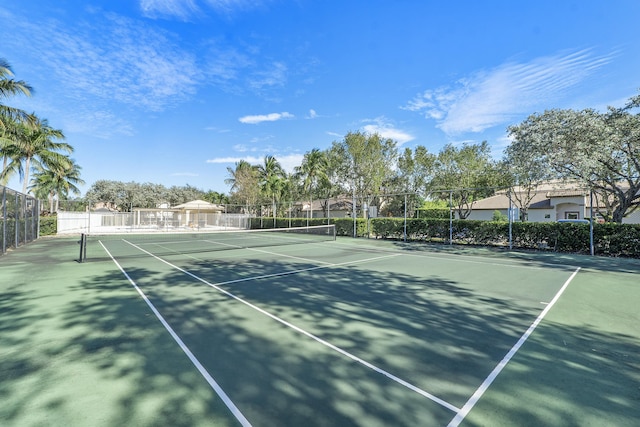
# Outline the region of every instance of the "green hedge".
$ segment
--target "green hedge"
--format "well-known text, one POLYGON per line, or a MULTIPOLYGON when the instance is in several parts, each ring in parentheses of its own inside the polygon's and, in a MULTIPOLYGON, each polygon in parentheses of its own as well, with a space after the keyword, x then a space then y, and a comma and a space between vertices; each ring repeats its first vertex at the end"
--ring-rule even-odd
POLYGON ((424 219, 449 219, 450 213, 449 209, 440 209, 433 208, 429 209, 416 209, 416 217, 424 219))
POLYGON ((40 225, 39 230, 40 232, 40 236, 46 236, 53 235, 57 234, 57 216, 45 216, 47 217, 40 216, 40 225))
MULTIPOLYGON (((543 250, 590 254, 589 224, 548 222, 544 223, 526 222, 513 222, 512 227, 512 243, 514 248, 543 250)), ((640 258, 640 225, 607 223, 608 224, 594 224, 594 248, 597 255, 618 256, 640 258)), ((454 220, 451 222, 453 243, 462 244, 506 247, 509 243, 509 223, 501 221, 454 220)), ((450 221, 446 219, 411 218, 406 220, 406 229, 407 241, 448 242, 450 221)), ((401 218, 370 218, 368 229, 366 220, 359 217, 356 221, 357 227, 357 237, 366 237, 403 240, 405 232, 405 221, 401 218)), ((309 225, 327 225, 327 218, 276 218, 275 226, 279 228, 292 226, 297 227, 309 225)), ((353 236, 353 218, 336 218, 328 220, 330 224, 335 224, 337 236, 353 236)), ((274 228, 273 218, 251 218, 251 228, 274 228)))
MULTIPOLYGON (((512 224, 512 244, 516 248, 553 250, 559 252, 590 253, 589 224, 547 222, 549 223, 516 222, 512 224)), ((596 253, 601 255, 633 257, 640 258, 640 225, 607 223, 608 224, 594 224, 594 248, 596 253)), ((464 244, 498 246, 507 246, 509 242, 509 224, 504 222, 465 220, 452 220, 453 243, 464 244)), ((449 242, 449 220, 433 219, 406 219, 406 236, 409 241, 449 242)), ((370 220, 371 237, 386 239, 403 239, 405 223, 402 218, 375 218, 370 220)))

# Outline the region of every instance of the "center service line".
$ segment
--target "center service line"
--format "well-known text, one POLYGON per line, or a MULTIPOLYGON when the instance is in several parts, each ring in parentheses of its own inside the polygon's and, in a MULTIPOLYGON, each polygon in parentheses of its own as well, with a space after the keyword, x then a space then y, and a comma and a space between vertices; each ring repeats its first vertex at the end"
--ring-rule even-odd
POLYGON ((289 272, 235 280, 214 284, 186 270, 163 259, 128 241, 124 240, 125 242, 177 270, 209 286, 284 325, 333 350, 354 361, 359 363, 376 372, 385 376, 395 382, 425 397, 455 413, 459 413, 461 410, 455 406, 384 370, 371 363, 364 360, 295 325, 280 318, 253 304, 220 287, 220 285, 261 278, 283 275, 335 266, 340 266, 362 262, 372 261, 384 258, 399 256, 400 254, 387 255, 364 260, 340 263, 289 272))

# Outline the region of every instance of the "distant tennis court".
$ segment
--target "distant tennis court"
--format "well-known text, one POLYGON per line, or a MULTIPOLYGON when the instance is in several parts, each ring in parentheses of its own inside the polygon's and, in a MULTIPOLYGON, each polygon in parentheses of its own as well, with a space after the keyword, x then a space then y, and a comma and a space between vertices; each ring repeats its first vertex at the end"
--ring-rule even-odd
POLYGON ((317 227, 242 233, 117 235, 41 240, 0 259, 2 376, 0 420, 3 425, 116 425, 393 426, 631 425, 639 419, 640 354, 638 261, 560 255, 490 251, 336 237, 332 227, 317 227))

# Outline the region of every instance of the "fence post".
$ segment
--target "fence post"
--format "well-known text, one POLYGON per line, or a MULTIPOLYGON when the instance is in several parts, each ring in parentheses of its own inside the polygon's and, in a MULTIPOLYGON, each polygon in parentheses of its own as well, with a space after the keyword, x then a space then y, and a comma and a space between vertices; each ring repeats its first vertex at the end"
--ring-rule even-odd
POLYGON ((40 199, 36 200, 36 238, 37 240, 40 236, 40 215, 41 211, 40 206, 40 199))
POLYGON ((512 201, 510 191, 508 191, 509 206, 508 210, 509 230, 509 249, 511 250, 513 249, 512 228, 513 221, 513 217, 514 211, 513 213, 512 201))
POLYGON ((404 237, 404 241, 406 244, 407 240, 407 195, 405 192, 404 199, 404 232, 403 230, 404 237))
POLYGON ((17 191, 15 194, 14 204, 15 214, 14 234, 13 239, 14 237, 14 247, 18 249, 19 235, 19 213, 20 213, 18 208, 19 204, 19 194, 17 191))
POLYGON ((330 213, 330 198, 328 198, 327 201, 327 225, 331 224, 330 223, 330 218, 331 220, 330 213))
POLYGON ((8 217, 7 219, 7 214, 6 191, 6 187, 3 187, 2 196, 2 216, 3 220, 2 223, 2 250, 0 254, 6 253, 6 249, 7 235, 6 236, 8 217))
POLYGON ((353 193, 352 206, 353 226, 353 237, 356 238, 357 236, 357 229, 356 208, 356 200, 355 191, 355 187, 354 185, 353 193))
POLYGON ((593 206, 593 189, 590 189, 590 255, 593 256, 595 255, 594 238, 594 230, 593 213, 594 215, 593 206))
POLYGON ((452 202, 452 195, 453 191, 450 191, 449 194, 449 222, 449 245, 452 245, 453 218, 452 215, 453 214, 452 207, 453 209, 452 202))

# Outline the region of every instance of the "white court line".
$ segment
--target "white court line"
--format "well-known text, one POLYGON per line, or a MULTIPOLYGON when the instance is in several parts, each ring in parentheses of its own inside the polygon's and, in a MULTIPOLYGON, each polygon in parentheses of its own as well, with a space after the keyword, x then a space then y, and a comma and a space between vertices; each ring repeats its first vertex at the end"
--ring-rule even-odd
MULTIPOLYGON (((263 250, 256 248, 246 247, 244 246, 226 243, 219 241, 215 241, 207 239, 202 240, 202 242, 206 242, 221 246, 228 247, 235 249, 244 249, 267 254, 277 255, 284 258, 288 258, 300 260, 310 262, 323 264, 330 265, 331 263, 324 261, 316 260, 285 254, 263 250)), ((184 256, 199 261, 203 261, 203 259, 172 249, 161 244, 152 244, 152 245, 168 250, 172 252, 176 255, 184 256)), ((132 244, 128 240, 127 243, 132 244)), ((126 241, 125 239, 122 240, 126 241)))
POLYGON ((401 255, 402 254, 393 254, 371 258, 365 260, 353 261, 305 269, 298 270, 294 272, 288 272, 234 280, 215 284, 209 282, 205 279, 198 276, 157 256, 134 244, 124 240, 127 243, 175 269, 205 284, 263 314, 287 327, 292 329, 356 362, 357 362, 374 371, 411 390, 456 413, 461 410, 457 407, 384 370, 321 338, 297 326, 278 317, 255 305, 220 287, 220 285, 268 277, 281 276, 306 271, 330 267, 340 266, 362 262, 374 261, 379 259, 393 257, 401 255))
POLYGON ((285 258, 289 258, 296 259, 309 262, 325 264, 328 265, 333 265, 328 262, 310 259, 296 256, 279 253, 256 248, 246 247, 216 241, 204 240, 211 243, 218 244, 235 248, 240 249, 244 249, 261 253, 276 255, 285 258))
POLYGON ((461 423, 492 383, 533 332, 549 311, 557 301, 581 268, 579 266, 568 279, 550 302, 520 338, 517 342, 509 351, 498 365, 494 369, 450 422, 447 427, 456 427, 461 423))
POLYGON ((102 247, 143 299, 158 319, 187 356, 195 367, 206 380, 210 386, 221 399, 237 420, 245 427, 251 427, 251 423, 246 418, 228 396, 215 380, 208 372, 196 357, 172 328, 144 293, 123 268, 115 259, 105 246, 100 242, 102 247))
POLYGON ((401 252, 397 249, 384 249, 371 247, 369 248, 362 246, 339 242, 337 244, 362 250, 363 252, 386 253, 392 252, 396 253, 400 253, 405 256, 442 260, 453 262, 461 262, 477 264, 526 269, 532 269, 536 270, 541 269, 547 269, 557 267, 565 267, 573 269, 577 267, 573 265, 563 264, 549 264, 536 266, 532 266, 519 264, 515 264, 515 262, 526 262, 526 260, 515 260, 511 263, 504 263, 489 261, 482 261, 476 260, 479 258, 483 260, 487 258, 480 255, 446 254, 425 254, 410 252, 401 252))

